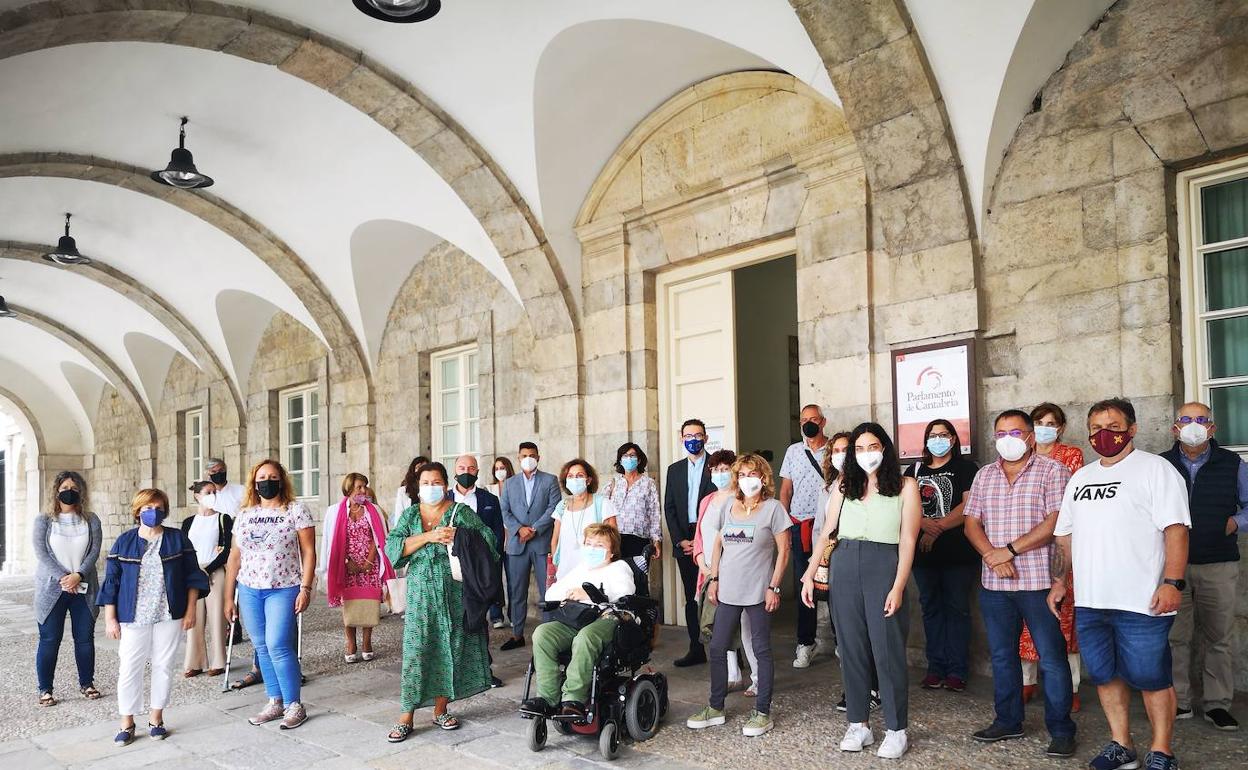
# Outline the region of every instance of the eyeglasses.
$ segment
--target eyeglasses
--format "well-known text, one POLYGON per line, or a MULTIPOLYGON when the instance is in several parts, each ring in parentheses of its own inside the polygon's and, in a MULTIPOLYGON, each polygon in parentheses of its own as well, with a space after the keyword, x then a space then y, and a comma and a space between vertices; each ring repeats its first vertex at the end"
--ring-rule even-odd
POLYGON ((1186 416, 1182 416, 1177 419, 1177 424, 1186 425, 1194 422, 1201 425, 1208 425, 1214 423, 1211 417, 1200 416, 1194 417, 1186 416))
POLYGON ((705 440, 706 436, 704 433, 697 433, 693 434, 683 434, 682 437, 684 439, 692 439, 705 440))
POLYGON ((1029 433, 1030 431, 1019 429, 1013 429, 1008 431, 998 431, 994 433, 994 439, 1000 439, 1009 436, 1017 438, 1021 438, 1029 433))

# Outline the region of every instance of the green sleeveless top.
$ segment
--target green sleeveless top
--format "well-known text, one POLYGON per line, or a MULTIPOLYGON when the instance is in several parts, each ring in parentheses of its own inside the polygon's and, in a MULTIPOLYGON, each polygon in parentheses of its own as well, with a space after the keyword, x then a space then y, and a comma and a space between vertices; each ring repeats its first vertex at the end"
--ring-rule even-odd
POLYGON ((841 512, 838 526, 840 539, 869 541, 890 544, 898 544, 900 539, 902 504, 902 496, 888 497, 877 494, 865 501, 845 499, 841 512))

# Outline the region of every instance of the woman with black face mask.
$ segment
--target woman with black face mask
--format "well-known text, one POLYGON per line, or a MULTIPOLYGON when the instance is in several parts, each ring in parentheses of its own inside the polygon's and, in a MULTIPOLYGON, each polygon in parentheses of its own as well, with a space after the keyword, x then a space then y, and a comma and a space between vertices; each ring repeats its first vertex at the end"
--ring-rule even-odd
POLYGON ((315 529, 312 514, 296 499, 289 475, 277 460, 264 460, 252 468, 246 484, 243 504, 234 526, 234 545, 227 566, 224 604, 227 621, 233 622, 239 614, 253 643, 269 701, 263 709, 249 720, 254 726, 281 719, 281 729, 294 729, 307 720, 301 700, 301 667, 297 655, 297 615, 305 610, 310 602, 316 567, 315 529), (237 584, 237 609, 234 593, 237 584))
POLYGON ((40 706, 51 706, 57 703, 52 691, 57 660, 64 631, 66 613, 70 616, 80 691, 87 699, 98 699, 100 695, 93 682, 95 663, 94 628, 98 610, 95 605, 98 583, 96 564, 101 551, 102 530, 99 518, 87 510, 87 486, 81 475, 73 471, 62 471, 55 478, 51 503, 46 514, 39 516, 33 524, 33 543, 36 560, 34 608, 39 636, 36 658, 39 699, 40 706))

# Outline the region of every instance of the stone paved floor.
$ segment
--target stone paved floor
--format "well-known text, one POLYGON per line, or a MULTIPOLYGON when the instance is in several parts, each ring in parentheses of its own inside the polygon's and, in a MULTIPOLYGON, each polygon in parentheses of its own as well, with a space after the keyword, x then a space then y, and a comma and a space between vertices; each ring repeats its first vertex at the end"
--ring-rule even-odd
MULTIPOLYGON (((97 683, 106 697, 91 703, 77 696, 68 629, 58 674, 58 707, 42 709, 35 704, 33 662, 35 639, 29 580, 0 578, 0 660, 0 708, 6 717, 0 747, 0 766, 7 770, 50 767, 135 768, 169 762, 179 769, 270 767, 337 768, 396 768, 431 763, 459 768, 713 768, 840 767, 883 766, 873 754, 845 755, 836 750, 845 722, 831 707, 839 690, 839 671, 826 657, 804 673, 790 668, 792 637, 777 631, 777 692, 773 710, 778 728, 760 739, 744 739, 738 730, 751 703, 738 694, 730 695, 728 727, 695 732, 685 729, 683 719, 705 701, 707 669, 675 670, 668 664, 680 651, 683 633, 666 628, 656 661, 672 680, 672 711, 657 736, 644 744, 623 747, 616 763, 603 763, 592 740, 553 735, 545 752, 529 753, 524 738, 525 722, 515 715, 527 652, 497 652, 503 632, 495 632, 496 670, 508 686, 473 698, 455 707, 465 726, 451 733, 423 727, 403 744, 388 744, 384 737, 395 716, 398 690, 396 650, 402 626, 397 618, 387 619, 376 633, 377 661, 347 665, 341 660, 341 638, 336 616, 318 602, 305 620, 305 700, 311 719, 297 731, 281 732, 274 726, 255 728, 244 721, 265 699, 261 687, 223 695, 218 681, 178 679, 166 718, 171 734, 163 743, 140 739, 127 748, 114 748, 116 643, 98 635, 97 683)), ((893 768, 1079 768, 1108 735, 1092 689, 1084 687, 1085 710, 1076 717, 1081 733, 1080 759, 1065 762, 1046 759, 1042 706, 1034 703, 1028 710, 1026 739, 980 747, 968 738, 991 714, 990 682, 980 678, 965 695, 911 689, 910 718, 911 752, 893 768)), ((1248 767, 1248 733, 1219 733, 1200 720, 1179 723, 1177 745, 1185 770, 1216 770, 1248 767)), ((430 711, 418 712, 418 726, 428 724, 430 711)), ((249 659, 250 645, 242 645, 237 659, 249 659)), ((1236 712, 1248 718, 1248 704, 1240 702, 1236 712)), ((1135 721, 1145 724, 1138 702, 1135 721)))

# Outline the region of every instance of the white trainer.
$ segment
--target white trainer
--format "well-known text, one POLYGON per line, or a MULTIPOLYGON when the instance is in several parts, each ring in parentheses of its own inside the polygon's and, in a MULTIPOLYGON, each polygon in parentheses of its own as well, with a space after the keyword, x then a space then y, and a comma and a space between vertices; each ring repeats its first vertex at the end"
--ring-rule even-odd
POLYGON ((877 751, 877 756, 883 758, 894 759, 901 758, 906 752, 908 748, 908 740, 905 729, 896 731, 887 730, 884 738, 877 751))
POLYGON ((874 737, 869 727, 864 723, 850 723, 843 739, 840 744, 841 751, 856 752, 862 751, 866 747, 871 745, 874 741, 874 737))
POLYGON ((806 668, 810 666, 815 655, 816 645, 806 645, 798 644, 796 650, 796 657, 793 663, 793 668, 806 668))

